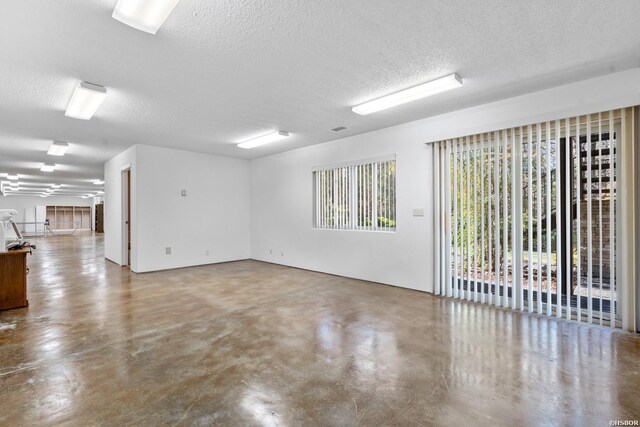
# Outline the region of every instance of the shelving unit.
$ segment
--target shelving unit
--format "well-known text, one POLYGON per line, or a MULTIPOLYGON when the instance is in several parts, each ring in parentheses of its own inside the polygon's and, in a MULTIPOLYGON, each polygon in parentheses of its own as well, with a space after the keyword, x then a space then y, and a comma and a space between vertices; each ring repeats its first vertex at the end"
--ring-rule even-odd
POLYGON ((75 224, 76 222, 79 230, 91 230, 91 206, 47 206, 46 211, 46 217, 49 221, 51 230, 70 230, 75 229, 75 224))

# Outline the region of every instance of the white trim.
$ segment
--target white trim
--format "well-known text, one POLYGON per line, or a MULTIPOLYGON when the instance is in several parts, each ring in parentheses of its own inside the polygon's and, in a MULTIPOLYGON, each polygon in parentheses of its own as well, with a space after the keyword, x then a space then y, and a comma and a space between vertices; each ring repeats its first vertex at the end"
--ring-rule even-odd
POLYGON ((127 171, 129 175, 129 184, 131 181, 131 167, 127 168, 122 168, 120 172, 121 190, 121 221, 120 219, 121 227, 121 243, 122 247, 121 266, 131 266, 131 259, 129 249, 130 240, 129 239, 129 228, 131 225, 131 219, 129 215, 131 211, 130 207, 131 197, 130 193, 131 185, 127 188, 127 183, 124 178, 127 171))
MULTIPOLYGON (((571 133, 570 118, 565 118, 565 148, 566 152, 565 159, 565 166, 566 170, 565 174, 571 176, 572 172, 570 154, 571 156, 571 133)), ((572 188, 570 179, 566 179, 565 186, 566 196, 565 200, 566 218, 565 222, 566 232, 570 234, 572 223, 572 205, 571 194, 572 188)), ((571 320, 572 313, 571 304, 571 294, 573 287, 572 281, 565 286, 569 291, 566 300, 566 316, 567 320, 571 320)), ((565 268, 572 269, 572 264, 573 260, 572 251, 567 250, 565 268)), ((568 246, 572 248, 572 244, 568 246)))
POLYGON ((547 310, 546 315, 550 317, 552 316, 552 300, 551 285, 552 281, 551 264, 551 218, 552 206, 551 195, 552 191, 551 174, 551 129, 550 122, 546 122, 546 141, 545 145, 546 153, 546 160, 545 164, 546 168, 546 204, 545 208, 546 224, 546 261, 547 265, 546 272, 547 283, 546 290, 547 301, 546 306, 547 310))
POLYGON ((386 155, 377 157, 355 160, 336 163, 326 164, 321 165, 312 167, 313 172, 317 171, 326 170, 355 166, 368 164, 373 163, 379 163, 396 160, 396 153, 386 155))
POLYGON ((619 304, 622 329, 632 332, 636 327, 635 293, 636 275, 635 241, 636 231, 635 223, 636 213, 636 174, 634 161, 636 157, 635 151, 637 140, 635 133, 635 117, 629 109, 622 111, 621 127, 622 131, 621 142, 618 147, 620 151, 618 158, 620 165, 619 171, 620 175, 620 193, 625 197, 618 197, 619 215, 618 227, 619 255, 619 273, 618 288, 620 292, 619 304))
MULTIPOLYGON (((433 216, 434 243, 433 246, 433 263, 435 276, 434 279, 434 294, 440 295, 441 269, 440 255, 442 251, 441 248, 441 232, 440 221, 441 215, 437 214, 433 216)), ((440 169, 440 143, 435 143, 432 147, 431 159, 432 173, 434 212, 440 213, 441 191, 440 181, 441 176, 440 169)))

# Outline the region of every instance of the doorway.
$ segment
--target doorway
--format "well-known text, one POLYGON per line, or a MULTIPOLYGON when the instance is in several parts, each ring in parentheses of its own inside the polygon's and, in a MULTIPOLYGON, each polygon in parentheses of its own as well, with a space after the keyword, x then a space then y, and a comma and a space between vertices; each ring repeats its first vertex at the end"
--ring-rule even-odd
POLYGON ((130 168, 127 168, 122 171, 122 227, 123 232, 122 235, 123 248, 122 252, 123 256, 123 260, 122 265, 125 266, 130 267, 131 263, 131 179, 130 168))

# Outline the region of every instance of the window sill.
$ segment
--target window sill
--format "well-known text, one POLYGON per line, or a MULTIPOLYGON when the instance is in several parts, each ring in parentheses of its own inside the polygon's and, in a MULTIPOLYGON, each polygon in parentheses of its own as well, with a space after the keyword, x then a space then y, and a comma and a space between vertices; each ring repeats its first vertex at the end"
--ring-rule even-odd
POLYGON ((394 234, 396 233, 396 229, 384 230, 377 230, 355 229, 340 229, 324 228, 312 227, 312 230, 317 231, 327 231, 350 232, 362 232, 373 233, 390 234, 394 234))

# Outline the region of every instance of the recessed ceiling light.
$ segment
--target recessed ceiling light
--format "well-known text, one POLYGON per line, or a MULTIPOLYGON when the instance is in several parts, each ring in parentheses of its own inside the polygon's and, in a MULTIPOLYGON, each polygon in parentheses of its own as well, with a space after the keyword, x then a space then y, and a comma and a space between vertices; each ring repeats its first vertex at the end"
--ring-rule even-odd
POLYGON ((81 82, 74 91, 65 113, 65 116, 85 120, 89 120, 96 112, 106 97, 107 93, 104 87, 90 83, 85 82, 81 82))
POLYGON ((57 156, 63 156, 69 148, 69 144, 67 142, 57 141, 53 141, 50 145, 48 150, 47 153, 48 155, 57 156))
POLYGON ((40 170, 44 172, 53 172, 56 166, 55 164, 48 163, 44 163, 40 170))
POLYGON ((19 177, 16 173, 15 175, 7 174, 7 179, 10 180, 18 180, 19 178, 19 177))
POLYGON ((464 82, 456 73, 386 96, 354 107, 353 106, 352 111, 361 115, 366 115, 420 99, 462 86, 464 82))
POLYGON ((99 179, 95 179, 94 181, 93 179, 93 184, 96 185, 103 185, 104 183, 104 181, 99 179))
POLYGON ((175 7, 180 0, 118 0, 112 15, 113 18, 125 24, 137 29, 151 34, 155 34, 175 7))
POLYGON ((284 139, 290 136, 287 132, 277 131, 272 133, 252 139, 243 142, 238 144, 238 147, 246 149, 252 148, 266 144, 284 139))

